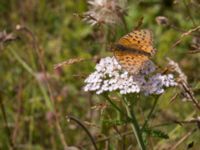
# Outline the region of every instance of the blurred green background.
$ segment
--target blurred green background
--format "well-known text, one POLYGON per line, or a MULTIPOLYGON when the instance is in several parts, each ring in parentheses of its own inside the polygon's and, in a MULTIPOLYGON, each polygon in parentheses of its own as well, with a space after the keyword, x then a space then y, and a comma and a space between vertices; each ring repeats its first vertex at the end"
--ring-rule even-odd
MULTIPOLYGON (((111 136, 117 132, 113 129, 116 125, 103 125, 104 121, 103 116, 107 116, 113 110, 108 106, 105 110, 91 109, 91 107, 105 102, 102 97, 89 93, 83 91, 84 80, 94 69, 96 61, 88 60, 79 63, 75 63, 71 65, 64 65, 60 68, 55 70, 54 65, 72 58, 80 58, 89 59, 95 56, 101 57, 114 55, 110 52, 106 51, 106 47, 123 35, 127 33, 124 29, 123 25, 116 25, 109 33, 114 36, 103 41, 105 34, 105 27, 93 26, 83 21, 81 15, 89 9, 88 5, 86 0, 0 0, 0 31, 2 36, 4 30, 9 34, 13 34, 17 39, 10 41, 1 41, 0 50, 0 96, 1 102, 0 125, 0 149, 5 150, 14 147, 14 149, 31 149, 35 150, 52 149, 63 149, 68 146, 79 146, 83 149, 92 149, 90 141, 86 134, 77 124, 67 121, 66 116, 70 114, 80 119, 88 128, 97 139, 101 137, 111 136), (16 29, 17 25, 26 28, 21 30, 16 29), (48 82, 44 79, 47 78, 48 82)), ((188 78, 189 85, 193 88, 196 98, 200 99, 200 53, 188 54, 195 45, 199 46, 200 42, 200 32, 196 31, 182 39, 179 45, 173 48, 172 45, 180 38, 181 34, 200 25, 200 13, 199 15, 200 3, 198 0, 186 0, 182 1, 162 0, 134 1, 129 0, 127 7, 127 15, 125 18, 129 33, 136 26, 142 16, 144 18, 141 28, 148 28, 152 30, 154 34, 155 46, 158 50, 154 60, 157 64, 163 68, 166 64, 166 57, 169 57, 179 63, 188 78), (157 16, 164 16, 169 19, 170 25, 168 26, 159 25, 156 21, 157 16)), ((156 124, 170 122, 170 118, 174 119, 182 120, 193 117, 197 117, 199 113, 191 102, 183 102, 183 97, 179 94, 171 104, 170 99, 177 93, 178 89, 174 88, 168 90, 159 97, 159 103, 154 116, 152 122, 156 124)), ((169 123, 169 125, 158 127, 171 137, 168 139, 150 138, 150 149, 152 149, 160 144, 165 147, 173 145, 185 135, 196 128, 196 124, 185 125, 181 126, 177 124, 169 123)), ((200 145, 200 134, 198 129, 183 142, 177 149, 187 149, 188 144, 193 144, 192 149, 199 149, 200 145)), ((149 106, 152 106, 151 97, 144 97, 138 105, 138 118, 142 119, 144 114, 149 111, 149 106)), ((111 138, 109 149, 121 149, 121 141, 117 138, 111 138)), ((106 142, 100 142, 106 150, 106 142)), ((126 129, 123 127, 119 126, 121 132, 126 129)))

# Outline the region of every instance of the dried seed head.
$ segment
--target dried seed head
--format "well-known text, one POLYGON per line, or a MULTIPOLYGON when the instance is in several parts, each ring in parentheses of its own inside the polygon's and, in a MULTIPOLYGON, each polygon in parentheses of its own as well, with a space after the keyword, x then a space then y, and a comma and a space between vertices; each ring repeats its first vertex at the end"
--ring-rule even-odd
POLYGON ((90 5, 90 9, 83 15, 85 16, 84 19, 86 21, 92 25, 101 24, 105 24, 112 25, 118 23, 122 21, 122 16, 126 14, 126 8, 125 10, 126 4, 126 0, 92 0, 88 0, 88 4, 90 5))
POLYGON ((168 26, 169 25, 169 21, 168 18, 167 18, 164 16, 158 16, 157 18, 156 16, 156 21, 158 25, 168 26))

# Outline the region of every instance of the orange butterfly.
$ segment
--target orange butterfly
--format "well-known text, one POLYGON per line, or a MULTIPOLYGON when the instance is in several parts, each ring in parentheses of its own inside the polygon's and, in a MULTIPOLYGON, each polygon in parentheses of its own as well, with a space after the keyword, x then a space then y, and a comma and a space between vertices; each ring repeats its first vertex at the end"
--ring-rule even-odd
POLYGON ((145 63, 149 61, 149 58, 155 54, 155 50, 153 47, 153 41, 152 32, 149 30, 146 29, 142 30, 135 30, 131 32, 119 39, 120 40, 116 43, 114 45, 112 49, 114 50, 114 55, 117 60, 122 67, 124 69, 127 71, 132 74, 137 74, 142 70, 145 63))

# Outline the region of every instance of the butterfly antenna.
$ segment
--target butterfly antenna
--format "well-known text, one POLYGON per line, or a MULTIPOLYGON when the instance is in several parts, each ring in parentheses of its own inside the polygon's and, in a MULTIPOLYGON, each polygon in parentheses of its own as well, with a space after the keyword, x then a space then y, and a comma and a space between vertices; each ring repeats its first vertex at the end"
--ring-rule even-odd
POLYGON ((143 23, 144 17, 142 16, 137 23, 138 24, 134 27, 134 31, 135 30, 141 29, 139 28, 141 27, 143 23))

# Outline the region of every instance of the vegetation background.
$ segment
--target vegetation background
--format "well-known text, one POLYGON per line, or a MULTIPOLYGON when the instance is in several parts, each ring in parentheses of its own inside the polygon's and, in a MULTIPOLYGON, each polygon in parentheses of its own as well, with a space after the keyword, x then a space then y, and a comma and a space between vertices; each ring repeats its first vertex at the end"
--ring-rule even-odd
MULTIPOLYGON (((0 7, 0 91, 0 149, 4 150, 11 149, 28 149, 32 150, 65 149, 69 150, 73 148, 89 149, 93 149, 90 139, 83 129, 74 121, 68 122, 67 115, 71 115, 87 128, 96 140, 97 145, 101 149, 136 149, 137 144, 133 142, 134 136, 129 133, 129 124, 119 120, 113 113, 114 110, 108 105, 103 97, 95 94, 96 93, 83 92, 84 80, 93 70, 99 57, 112 56, 112 52, 106 51, 106 48, 113 42, 123 35, 131 31, 143 17, 143 22, 140 28, 147 28, 153 30, 154 36, 155 46, 158 50, 154 60, 162 69, 167 65, 166 56, 177 62, 188 78, 188 82, 197 100, 200 100, 200 52, 200 32, 199 28, 200 22, 200 0, 168 0, 128 1, 127 14, 125 18, 127 26, 127 30, 125 30, 123 25, 115 25, 107 34, 112 34, 113 36, 107 39, 105 31, 108 26, 102 25, 93 26, 82 20, 83 15, 89 8, 86 0, 25 0, 21 1, 17 0, 0 0, 0 7), (155 20, 159 16, 165 16, 168 23, 163 23, 155 20), (55 69, 55 65, 67 60, 67 65, 63 65, 55 69), (173 46, 180 39, 180 43, 173 47, 173 46), (183 32, 188 34, 183 36, 183 32)), ((179 88, 170 88, 163 94, 158 97, 158 103, 154 114, 153 114, 150 124, 160 131, 147 135, 147 139, 148 149, 190 149, 199 150, 200 144, 199 120, 187 121, 199 116, 200 112, 191 101, 186 101, 179 88)), ((143 97, 137 104, 136 111, 137 117, 141 123, 144 122, 145 116, 149 111, 153 104, 152 97, 143 97)))

